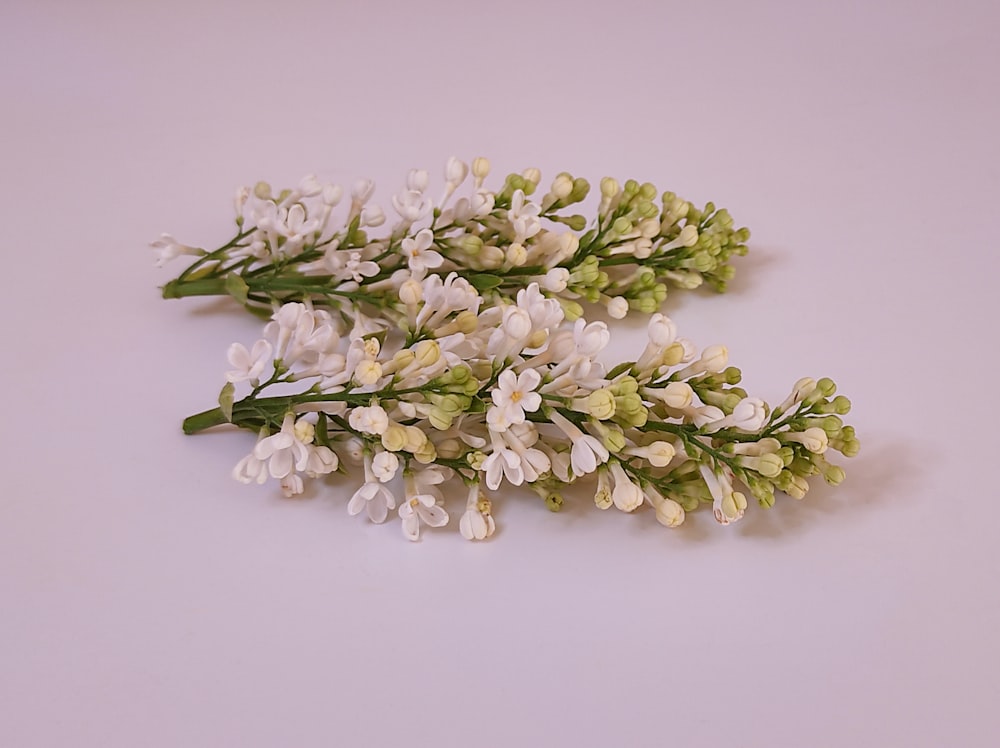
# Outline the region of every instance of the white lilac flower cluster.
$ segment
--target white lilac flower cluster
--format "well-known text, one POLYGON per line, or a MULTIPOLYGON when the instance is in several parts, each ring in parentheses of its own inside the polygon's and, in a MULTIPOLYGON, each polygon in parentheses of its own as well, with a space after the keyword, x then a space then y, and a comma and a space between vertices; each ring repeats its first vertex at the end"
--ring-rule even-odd
POLYGON ((181 244, 167 234, 153 244, 160 264, 179 256, 194 257, 189 266, 162 288, 165 298, 227 294, 269 321, 259 341, 229 347, 230 370, 217 407, 184 420, 188 434, 226 423, 257 432, 256 446, 234 467, 234 478, 246 483, 278 480, 285 495, 303 494, 308 481, 332 481, 354 462, 364 475, 347 502, 347 511, 381 524, 394 512, 406 537, 417 540, 422 529, 451 523, 444 487, 460 481, 468 491, 457 525, 464 538, 483 539, 495 533, 494 505, 506 484, 531 488, 556 512, 569 485, 590 477, 597 507, 633 513, 648 503, 660 523, 673 528, 703 502, 723 525, 741 519, 749 496, 770 507, 777 490, 802 499, 813 475, 837 485, 845 473, 826 459, 831 449, 851 457, 860 447, 853 429, 840 419, 851 407, 829 379, 802 379, 775 409, 738 387, 741 377, 721 345, 698 352, 658 310, 670 284, 685 289, 706 283, 720 291, 732 275, 731 256, 745 253, 749 233, 710 203, 703 210, 650 184, 602 179, 595 220, 565 210, 588 197, 588 181, 559 173, 545 194, 535 197, 541 176, 536 168, 508 176, 497 191, 485 186, 491 164, 479 157, 470 165, 450 158, 439 198, 432 199, 427 172, 414 169, 390 202, 396 219, 388 228, 386 211, 372 202, 374 185, 363 179, 349 191, 309 176, 296 188, 276 193, 265 183, 239 190, 235 201, 238 234, 214 251, 181 244), (611 334, 604 322, 587 322, 582 302, 601 304, 614 319, 633 311, 649 315, 648 343, 636 359, 607 368, 600 358, 611 334), (471 191, 458 194, 471 173, 471 191))
POLYGON ((165 298, 227 294, 266 318, 277 305, 299 300, 352 317, 357 313, 396 319, 405 313, 407 281, 455 274, 471 283, 488 304, 501 304, 532 283, 559 302, 567 319, 574 320, 585 312, 581 302, 601 304, 613 318, 622 318, 631 310, 652 314, 665 299, 669 285, 687 290, 706 284, 722 292, 734 273, 730 257, 745 254, 749 230, 735 227, 728 212, 709 203, 701 210, 672 192, 659 193, 653 184, 602 178, 595 219, 589 224, 584 215, 567 211, 585 200, 591 189, 587 180, 560 172, 544 194, 539 195, 540 171, 534 168, 508 175, 498 190, 486 187, 490 161, 477 157, 470 166, 454 157, 446 163, 442 191, 432 196, 429 174, 422 170, 410 170, 402 189, 391 197, 388 212, 373 202, 374 184, 362 179, 348 191, 309 175, 294 189, 276 191, 266 183, 238 190, 235 202, 237 235, 214 251, 186 245, 166 234, 154 243, 160 265, 180 256, 194 256, 190 265, 162 288, 165 298))
POLYGON ((786 400, 774 408, 739 388, 740 371, 728 364, 727 348, 715 345, 698 352, 661 313, 649 316, 647 345, 637 358, 607 369, 600 359, 611 333, 604 322, 567 321, 564 304, 535 281, 508 300, 490 304, 470 282, 455 273, 408 278, 398 289, 403 319, 336 314, 307 302, 289 302, 275 309, 259 340, 248 347, 235 342, 227 352, 231 367, 217 407, 190 417, 183 424, 189 434, 226 422, 258 433, 257 443, 232 471, 244 483, 278 480, 286 496, 303 493, 307 480, 329 481, 347 463, 360 463, 364 479, 347 501, 347 511, 381 524, 394 512, 406 537, 416 541, 423 528, 454 524, 442 487, 461 480, 467 495, 456 526, 465 538, 480 540, 495 533, 494 508, 506 485, 532 488, 554 512, 561 507, 566 486, 591 477, 597 507, 633 513, 648 504, 661 524, 676 528, 700 503, 710 504, 716 520, 725 525, 743 517, 749 494, 765 507, 773 504, 776 489, 802 499, 817 474, 833 485, 844 479, 842 469, 826 461, 831 450, 852 456, 859 447, 853 429, 840 420, 851 406, 828 379, 801 379, 786 400))

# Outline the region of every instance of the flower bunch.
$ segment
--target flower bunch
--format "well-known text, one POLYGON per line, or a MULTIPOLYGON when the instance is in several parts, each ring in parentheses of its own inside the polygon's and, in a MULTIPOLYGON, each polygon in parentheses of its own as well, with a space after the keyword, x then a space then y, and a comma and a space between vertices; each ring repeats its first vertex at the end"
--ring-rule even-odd
POLYGON ((545 193, 539 195, 540 171, 532 168, 507 176, 497 190, 486 187, 490 161, 478 157, 470 165, 452 157, 444 168, 444 186, 434 200, 427 171, 411 169, 401 190, 391 197, 391 225, 385 209, 372 201, 374 186, 370 179, 357 182, 350 191, 308 176, 296 188, 276 191, 266 183, 238 190, 235 201, 237 234, 215 251, 186 245, 166 234, 154 243, 160 265, 179 256, 194 256, 189 266, 163 287, 164 298, 227 294, 266 318, 276 304, 307 301, 351 319, 360 314, 399 320, 405 315, 409 280, 455 275, 469 282, 488 305, 504 304, 533 282, 560 304, 567 320, 581 317, 584 302, 603 305, 612 318, 623 318, 630 309, 653 314, 665 298, 669 286, 690 289, 706 284, 722 292, 734 273, 729 258, 746 253, 749 230, 735 227, 729 212, 710 203, 700 209, 672 192, 659 193, 653 184, 602 178, 595 220, 570 210, 588 198, 590 182, 565 172, 558 174, 545 193), (464 183, 472 188, 460 195, 464 183))
POLYGON ((372 202, 374 184, 362 179, 350 192, 308 176, 298 187, 277 192, 265 183, 237 191, 235 237, 214 251, 185 245, 166 235, 154 243, 160 265, 180 255, 195 259, 162 289, 165 298, 227 294, 268 321, 257 342, 229 346, 230 368, 217 407, 184 420, 187 434, 226 423, 257 433, 257 443, 232 471, 244 483, 278 480, 285 495, 302 494, 308 481, 330 481, 354 462, 364 477, 347 502, 348 512, 381 524, 394 512, 407 538, 418 539, 423 527, 441 527, 451 522, 444 489, 448 483, 464 483, 466 500, 457 523, 463 537, 482 540, 495 532, 494 506, 503 485, 530 487, 552 511, 560 510, 567 485, 591 479, 596 506, 634 512, 648 503, 660 523, 673 528, 704 502, 722 525, 741 519, 751 497, 769 508, 777 491, 802 499, 815 475, 837 485, 845 473, 826 459, 831 450, 852 457, 860 448, 854 430, 840 419, 851 407, 829 379, 799 379, 788 398, 774 408, 740 388, 741 374, 722 345, 697 351, 658 310, 669 285, 691 289, 705 283, 722 292, 733 273, 730 257, 745 253, 749 232, 710 203, 701 209, 650 184, 604 178, 593 222, 568 210, 588 198, 589 182, 562 172, 538 198, 539 170, 508 175, 498 190, 485 187, 490 162, 479 157, 469 166, 455 158, 447 161, 440 198, 431 199, 428 172, 413 169, 390 205, 397 218, 388 228, 386 210, 372 202), (607 367, 601 356, 611 337, 607 324, 585 320, 583 302, 602 305, 613 319, 634 310, 648 315, 648 343, 635 359, 607 367), (471 172, 471 190, 459 195, 471 172))
POLYGON ((611 338, 607 324, 567 316, 565 298, 534 281, 508 299, 486 296, 460 273, 412 275, 399 286, 396 318, 368 316, 357 308, 348 316, 306 300, 277 306, 258 341, 229 347, 230 369, 217 408, 189 417, 183 424, 188 434, 227 422, 257 433, 257 444, 234 468, 234 477, 245 483, 278 480, 287 496, 302 493, 307 480, 325 480, 351 462, 361 464, 364 480, 347 502, 347 512, 381 523, 394 511, 406 537, 417 540, 423 527, 441 527, 452 521, 441 487, 448 482, 463 482, 467 497, 457 523, 463 537, 483 540, 495 531, 494 509, 503 484, 530 487, 554 511, 561 507, 566 486, 591 478, 598 507, 633 513, 648 503, 661 524, 676 528, 689 512, 705 502, 722 525, 742 518, 750 495, 763 507, 774 504, 776 489, 802 499, 815 475, 835 485, 845 477, 842 469, 826 460, 832 450, 850 456, 859 450, 854 430, 840 419, 851 407, 829 379, 801 379, 782 403, 773 408, 740 388, 741 371, 729 365, 726 347, 714 345, 698 352, 663 314, 649 316, 647 344, 637 357, 608 369, 599 357, 611 338))

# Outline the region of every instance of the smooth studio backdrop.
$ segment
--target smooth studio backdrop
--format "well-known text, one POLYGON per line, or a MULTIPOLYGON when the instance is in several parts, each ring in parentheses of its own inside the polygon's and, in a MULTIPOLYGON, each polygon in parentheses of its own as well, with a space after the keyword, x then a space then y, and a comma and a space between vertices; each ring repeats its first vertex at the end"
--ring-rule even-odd
MULTIPOLYGON (((20 748, 51 746, 609 745, 882 746, 997 745, 1000 686, 996 463, 997 277, 996 205, 999 194, 996 3, 724 3, 174 2, 95 2, 6 2, 0 10, 0 203, 4 297, 0 517, 0 744, 20 748), (703 511, 672 532, 651 517, 598 512, 584 500, 553 516, 528 492, 507 491, 495 502, 499 533, 487 544, 468 544, 452 526, 408 544, 395 524, 373 526, 345 512, 352 486, 291 502, 274 486, 242 487, 228 473, 254 440, 249 434, 181 435, 180 418, 214 403, 231 341, 252 342, 259 326, 231 304, 203 300, 162 301, 148 243, 163 231, 211 247, 229 238, 233 190, 261 179, 289 186, 311 171, 343 183, 371 175, 384 205, 412 166, 439 172, 447 156, 490 156, 497 174, 536 165, 548 181, 558 172, 648 180, 700 203, 714 199, 754 232, 729 294, 675 293, 666 306, 683 333, 701 346, 725 342, 749 389, 775 403, 800 376, 831 376, 852 400, 863 453, 847 463, 848 481, 720 527, 703 511)), ((643 344, 643 322, 619 325, 608 358, 630 356, 643 344)))

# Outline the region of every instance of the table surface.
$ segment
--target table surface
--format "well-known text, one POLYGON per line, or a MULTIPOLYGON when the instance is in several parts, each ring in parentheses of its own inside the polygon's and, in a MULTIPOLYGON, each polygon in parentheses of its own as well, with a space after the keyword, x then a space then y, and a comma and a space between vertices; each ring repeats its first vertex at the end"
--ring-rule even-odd
MULTIPOLYGON (((197 3, 184 0, 156 7, 99 0, 91 3, 11 2, 0 9, 0 208, 4 216, 4 473, 0 504, 0 734, 8 746, 540 745, 993 746, 1000 742, 996 704, 1000 691, 996 456, 997 274, 996 208, 999 189, 996 3, 635 3, 197 3), (227 238, 233 190, 261 179, 288 186, 310 171, 339 181, 372 175, 385 201, 412 166, 439 170, 449 155, 491 157, 496 169, 644 179, 698 201, 715 200, 754 232, 729 294, 676 293, 666 305, 684 335, 703 345, 726 342, 750 389, 774 402, 801 376, 831 376, 852 400, 863 453, 847 464, 848 480, 721 528, 703 511, 672 532, 651 519, 575 506, 555 516, 525 492, 507 491, 496 503, 501 530, 489 544, 466 543, 452 527, 410 545, 394 526, 374 526, 346 514, 347 486, 306 500, 286 501, 273 485, 244 487, 228 475, 254 437, 230 432, 182 437, 179 418, 214 403, 230 341, 253 341, 258 324, 225 302, 159 299, 170 270, 154 270, 148 242, 164 231, 206 245, 227 238)), ((628 321, 614 339, 612 359, 642 344, 642 321, 628 321)))

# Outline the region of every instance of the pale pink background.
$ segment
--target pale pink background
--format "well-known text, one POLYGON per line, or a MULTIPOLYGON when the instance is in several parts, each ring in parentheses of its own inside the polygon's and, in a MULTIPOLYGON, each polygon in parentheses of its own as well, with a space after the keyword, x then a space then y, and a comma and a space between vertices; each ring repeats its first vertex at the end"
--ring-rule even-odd
MULTIPOLYGON (((998 121, 996 3, 637 3, 602 3, 242 3, 6 2, 0 12, 0 192, 5 329, 0 537, 0 744, 7 746, 305 746, 364 745, 993 746, 998 744, 997 427, 998 121), (502 530, 489 545, 470 545, 452 530, 409 545, 394 526, 376 527, 346 515, 344 492, 295 503, 231 481, 228 470, 253 440, 249 435, 181 436, 179 418, 213 403, 231 340, 252 341, 257 326, 225 304, 159 301, 147 242, 164 230, 196 243, 226 239, 232 190, 263 177, 284 186, 313 170, 328 178, 376 177, 384 200, 412 165, 437 169, 448 155, 492 157, 498 171, 525 168, 647 179, 698 201, 714 199, 754 230, 753 248, 728 296, 676 295, 669 307, 685 335, 704 345, 725 341, 751 389, 777 400, 800 375, 831 375, 852 399, 864 449, 840 491, 818 489, 802 504, 786 499, 725 529, 703 513, 672 533, 651 519, 578 508, 553 516, 528 494, 506 493, 496 504, 502 530)), ((615 356, 641 344, 640 323, 615 338, 615 356)))

